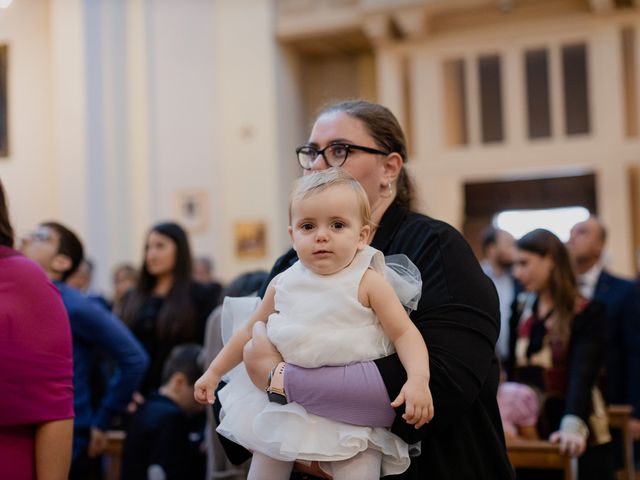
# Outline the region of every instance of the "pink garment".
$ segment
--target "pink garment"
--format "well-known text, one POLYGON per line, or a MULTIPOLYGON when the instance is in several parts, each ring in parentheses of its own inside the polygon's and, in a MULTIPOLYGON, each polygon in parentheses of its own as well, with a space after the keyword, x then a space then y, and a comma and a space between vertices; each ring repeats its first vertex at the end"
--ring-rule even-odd
POLYGON ((34 442, 37 424, 48 421, 72 418, 73 414, 73 384, 71 332, 67 315, 58 290, 48 279, 39 266, 16 251, 0 245, 0 470, 2 478, 9 478, 13 480, 35 479, 34 442))
POLYGON ((534 390, 527 385, 513 382, 507 382, 500 384, 497 394, 497 401, 504 430, 513 435, 518 435, 518 427, 530 427, 536 425, 539 416, 540 406, 538 397, 534 390))

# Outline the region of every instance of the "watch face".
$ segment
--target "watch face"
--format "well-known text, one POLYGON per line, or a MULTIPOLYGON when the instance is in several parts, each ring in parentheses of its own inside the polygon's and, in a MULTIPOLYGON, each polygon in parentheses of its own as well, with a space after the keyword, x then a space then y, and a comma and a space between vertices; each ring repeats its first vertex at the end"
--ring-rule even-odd
POLYGON ((269 401, 283 405, 287 404, 287 401, 285 396, 279 393, 271 392, 273 391, 268 391, 267 393, 269 401))

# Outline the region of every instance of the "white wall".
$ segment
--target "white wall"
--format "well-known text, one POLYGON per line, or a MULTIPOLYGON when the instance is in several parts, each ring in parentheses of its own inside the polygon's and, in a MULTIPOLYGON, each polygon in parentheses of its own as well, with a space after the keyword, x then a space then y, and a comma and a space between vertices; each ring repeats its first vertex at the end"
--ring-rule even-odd
POLYGON ((57 191, 56 172, 52 160, 53 140, 51 128, 52 120, 52 76, 51 72, 52 54, 49 44, 51 31, 50 22, 50 10, 48 2, 16 1, 8 9, 0 9, 0 43, 7 43, 9 47, 8 105, 9 109, 9 158, 0 158, 0 176, 8 194, 13 225, 18 233, 24 233, 42 219, 55 217, 59 208, 57 191))
POLYGON ((152 222, 171 219, 180 220, 176 206, 177 195, 185 191, 207 191, 207 228, 191 235, 193 252, 215 257, 219 276, 226 280, 249 269, 268 268, 287 245, 286 214, 283 191, 279 158, 276 65, 278 58, 272 28, 272 4, 258 0, 226 2, 121 1, 103 2, 92 0, 45 0, 37 2, 17 0, 8 10, 0 10, 0 41, 10 43, 10 101, 11 157, 0 160, 0 174, 10 196, 16 230, 25 231, 44 218, 58 219, 75 229, 84 240, 88 254, 97 261, 98 286, 108 287, 111 265, 122 260, 140 263, 144 237, 152 222), (267 223, 268 252, 265 258, 238 260, 234 255, 233 225, 243 220, 259 220, 267 223))
MULTIPOLYGON (((146 47, 147 82, 146 86, 147 104, 150 196, 152 200, 150 205, 152 222, 176 218, 176 195, 181 191, 208 190, 208 229, 191 235, 193 253, 212 255, 220 250, 218 217, 216 209, 218 184, 216 170, 215 102, 214 29, 214 2, 189 2, 188 6, 183 2, 162 1, 146 3, 146 47)), ((142 252, 143 238, 138 238, 139 252, 142 252)))
POLYGON ((194 254, 211 256, 215 259, 217 274, 226 281, 250 269, 269 268, 286 244, 286 226, 282 227, 283 208, 279 205, 278 170, 278 132, 275 73, 276 53, 271 25, 271 4, 258 0, 244 0, 231 2, 177 2, 163 1, 128 7, 129 27, 129 55, 143 60, 145 65, 129 61, 128 82, 130 105, 127 117, 133 128, 129 131, 130 195, 137 208, 132 229, 136 231, 131 258, 139 262, 146 230, 151 223, 168 219, 181 221, 176 200, 182 192, 205 191, 207 195, 207 229, 190 234, 194 254), (236 259, 233 231, 235 222, 258 220, 267 222, 267 257, 254 259, 236 259), (145 229, 140 229, 140 221, 146 221, 145 229))
POLYGON ((278 138, 280 130, 278 119, 276 97, 277 90, 275 69, 277 58, 273 29, 272 4, 261 0, 216 1, 215 21, 212 27, 214 32, 215 90, 216 159, 218 177, 215 191, 217 200, 213 216, 219 215, 221 254, 216 255, 221 267, 228 277, 256 268, 269 268, 276 257, 283 253, 286 243, 286 205, 281 204, 281 189, 285 188, 281 182, 278 138), (267 257, 260 259, 234 259, 233 228, 236 221, 265 221, 267 225, 267 257))

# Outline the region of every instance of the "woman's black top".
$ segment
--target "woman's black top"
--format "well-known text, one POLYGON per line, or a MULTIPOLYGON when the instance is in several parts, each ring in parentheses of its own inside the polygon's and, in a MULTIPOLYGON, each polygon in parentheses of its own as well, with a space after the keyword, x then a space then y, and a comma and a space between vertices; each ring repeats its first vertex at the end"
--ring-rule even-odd
MULTIPOLYGON (((145 396, 157 389, 161 386, 163 366, 173 347, 181 344, 194 342, 202 345, 204 341, 204 333, 207 319, 210 313, 220 300, 220 287, 213 288, 209 285, 193 283, 191 287, 191 295, 195 314, 196 326, 195 333, 187 334, 180 334, 169 337, 163 337, 159 335, 157 330, 158 316, 165 301, 165 297, 151 296, 146 299, 138 311, 130 328, 134 334, 146 350, 150 358, 150 364, 144 381, 140 388, 140 392, 145 396)), ((126 305, 128 294, 123 300, 123 305, 126 305)))

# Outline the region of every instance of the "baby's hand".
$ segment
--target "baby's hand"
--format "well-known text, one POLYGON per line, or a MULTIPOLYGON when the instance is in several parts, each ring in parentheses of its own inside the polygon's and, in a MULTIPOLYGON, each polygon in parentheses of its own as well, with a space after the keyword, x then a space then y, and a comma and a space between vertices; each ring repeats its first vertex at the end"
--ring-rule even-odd
POLYGON ((411 376, 403 386, 399 394, 390 405, 395 408, 405 403, 405 412, 402 416, 408 424, 412 424, 417 429, 430 421, 434 415, 434 409, 432 397, 428 384, 428 378, 423 377, 419 378, 411 378, 411 376))
POLYGON ((194 397, 196 401, 202 404, 213 404, 215 400, 215 390, 220 380, 220 377, 213 373, 211 370, 207 369, 203 375, 197 380, 194 386, 194 397))

